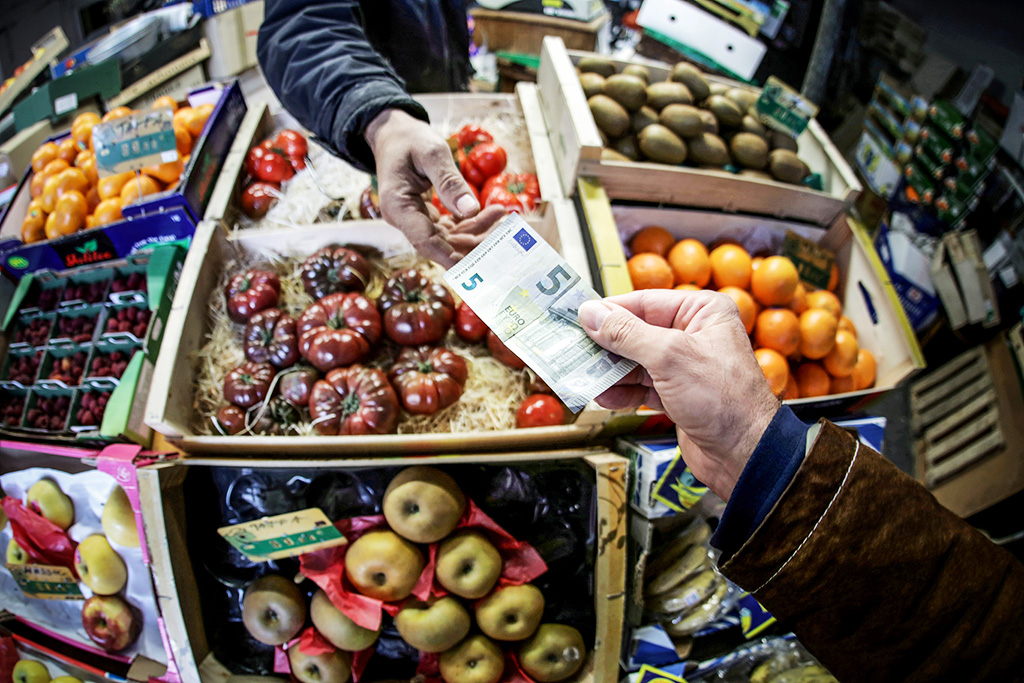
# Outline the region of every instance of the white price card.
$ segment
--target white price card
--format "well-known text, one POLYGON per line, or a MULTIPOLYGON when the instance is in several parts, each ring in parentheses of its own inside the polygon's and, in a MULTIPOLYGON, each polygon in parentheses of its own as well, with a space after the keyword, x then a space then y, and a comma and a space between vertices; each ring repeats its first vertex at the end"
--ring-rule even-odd
POLYGON ((573 412, 577 412, 637 366, 635 362, 610 353, 592 341, 578 321, 578 308, 584 301, 601 298, 594 290, 582 282, 578 273, 517 214, 511 214, 497 226, 482 243, 445 274, 445 280, 513 353, 534 370, 573 412))

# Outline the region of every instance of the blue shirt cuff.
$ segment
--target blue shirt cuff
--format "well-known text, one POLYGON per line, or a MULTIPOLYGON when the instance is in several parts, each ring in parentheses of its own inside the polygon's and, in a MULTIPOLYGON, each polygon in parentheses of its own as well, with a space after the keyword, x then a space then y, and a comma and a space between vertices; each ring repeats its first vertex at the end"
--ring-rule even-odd
POLYGON ((721 550, 720 564, 728 560, 746 541, 760 525, 779 499, 800 466, 806 453, 806 437, 809 427, 798 418, 788 406, 782 406, 777 412, 759 442, 747 463, 734 489, 711 542, 713 546, 721 550))

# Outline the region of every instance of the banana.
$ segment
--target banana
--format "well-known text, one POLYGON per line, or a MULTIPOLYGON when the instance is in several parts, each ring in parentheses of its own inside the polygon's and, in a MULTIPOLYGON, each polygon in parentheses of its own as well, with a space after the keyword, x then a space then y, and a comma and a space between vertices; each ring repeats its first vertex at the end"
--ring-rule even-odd
POLYGON ((767 683, 827 683, 836 681, 836 679, 825 669, 819 665, 813 664, 801 666, 784 671, 770 678, 767 683))
POLYGON ((645 572, 646 576, 653 576, 659 574, 680 557, 693 545, 702 545, 710 536, 710 528, 704 520, 696 519, 679 535, 663 543, 648 563, 645 572))
POLYGON ((694 545, 678 559, 661 572, 649 579, 645 586, 645 595, 656 596, 662 594, 679 585, 685 580, 710 564, 707 549, 701 545, 694 545))
POLYGON ((772 660, 767 660, 756 667, 749 676, 750 683, 768 683, 769 678, 772 673, 772 660))
POLYGON ((704 602, 693 609, 688 615, 664 625, 665 631, 671 636, 680 637, 689 636, 705 627, 717 616, 718 609, 728 592, 728 583, 724 580, 720 580, 713 593, 704 602))
POLYGON ((715 590, 718 577, 712 569, 706 569, 674 588, 663 594, 656 596, 651 600, 647 602, 647 608, 653 612, 663 614, 677 614, 688 610, 705 600, 715 590))

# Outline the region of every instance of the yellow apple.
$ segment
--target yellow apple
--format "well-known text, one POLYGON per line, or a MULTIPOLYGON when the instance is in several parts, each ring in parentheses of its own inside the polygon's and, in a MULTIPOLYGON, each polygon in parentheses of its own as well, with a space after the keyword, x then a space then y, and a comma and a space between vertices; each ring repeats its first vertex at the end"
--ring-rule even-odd
POLYGON ((6 550, 6 564, 27 564, 30 558, 25 550, 12 538, 8 543, 6 550))
POLYGON ((477 623, 483 633, 493 639, 501 641, 515 641, 527 639, 535 632, 542 618, 545 602, 542 592, 530 583, 516 586, 508 586, 499 589, 477 604, 475 611, 477 623))
POLYGON ((361 536, 351 544, 345 555, 345 572, 354 587, 363 595, 386 601, 400 600, 409 596, 414 588, 425 565, 424 557, 417 547, 391 530, 374 530, 361 536))
POLYGON ((313 624, 319 633, 336 647, 342 651, 356 652, 369 648, 378 639, 380 628, 374 630, 363 628, 339 610, 330 600, 326 593, 322 590, 318 590, 314 595, 311 602, 310 613, 313 624))
POLYGON ((500 648, 482 634, 467 638, 454 647, 440 654, 439 665, 441 676, 446 683, 496 683, 501 679, 504 669, 504 656, 500 648))
POLYGON ((306 606, 301 592, 294 582, 280 575, 269 574, 261 577, 250 584, 245 591, 242 608, 243 623, 254 638, 268 645, 281 645, 296 636, 305 624, 306 616, 306 606))
POLYGON ((13 668, 12 677, 14 683, 49 683, 50 679, 50 675, 46 667, 38 661, 21 659, 17 661, 13 668))
POLYGON ((519 651, 519 662, 524 672, 539 683, 554 683, 570 677, 582 667, 586 651, 581 634, 573 627, 560 624, 547 623, 541 625, 530 639, 524 642, 519 651))
POLYGON ((448 650, 459 642, 468 634, 471 624, 469 613, 456 599, 449 596, 428 603, 413 601, 409 603, 395 616, 394 623, 402 638, 410 645, 423 652, 436 653, 448 650))
POLYGON ((115 486, 103 508, 101 522, 104 532, 108 539, 121 546, 138 548, 140 544, 135 514, 125 491, 119 486, 115 486))
POLYGON ((300 683, 346 683, 351 677, 351 654, 337 650, 327 653, 316 655, 309 655, 302 652, 297 644, 288 649, 288 656, 291 672, 300 683))
POLYGON ((463 494, 453 479, 447 474, 432 467, 414 466, 403 470, 391 480, 385 492, 383 502, 383 513, 390 527, 401 536, 416 543, 433 543, 441 540, 453 531, 464 513, 466 502, 463 494))
POLYGON ((42 479, 30 487, 27 493, 26 502, 28 507, 64 530, 68 529, 74 521, 74 506, 73 502, 52 479, 42 479))
POLYGON ((498 581, 502 570, 503 562, 501 556, 485 535, 476 531, 464 531, 446 539, 439 545, 436 561, 436 576, 439 582, 447 591, 466 599, 477 599, 487 595, 498 581))
POLYGON ((105 596, 117 594, 127 583, 127 568, 123 560, 111 546, 103 535, 93 534, 82 541, 76 549, 74 559, 75 568, 80 578, 95 594, 105 596))

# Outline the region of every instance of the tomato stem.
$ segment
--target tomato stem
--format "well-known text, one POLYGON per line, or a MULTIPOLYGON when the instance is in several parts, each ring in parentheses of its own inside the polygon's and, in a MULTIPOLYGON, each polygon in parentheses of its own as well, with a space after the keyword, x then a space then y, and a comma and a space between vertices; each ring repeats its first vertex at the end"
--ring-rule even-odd
POLYGON ((354 393, 349 393, 342 401, 340 406, 342 414, 342 420, 353 414, 359 409, 360 403, 359 397, 354 393))

